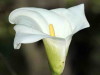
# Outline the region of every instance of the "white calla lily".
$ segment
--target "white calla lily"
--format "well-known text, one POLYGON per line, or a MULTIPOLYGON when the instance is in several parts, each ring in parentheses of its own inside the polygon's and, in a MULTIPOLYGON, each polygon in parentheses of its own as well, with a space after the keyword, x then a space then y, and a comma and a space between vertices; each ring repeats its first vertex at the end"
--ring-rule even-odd
POLYGON ((49 61, 50 64, 53 71, 54 71, 53 74, 58 75, 60 75, 63 71, 65 63, 65 61, 69 45, 73 34, 77 32, 82 29, 89 27, 89 24, 85 16, 84 9, 84 4, 80 4, 80 5, 72 7, 67 9, 65 8, 61 8, 50 10, 45 9, 41 8, 31 8, 33 7, 27 8, 29 7, 24 8, 20 8, 15 10, 10 14, 9 19, 10 23, 15 24, 16 24, 14 28, 16 32, 15 38, 14 41, 14 47, 15 49, 19 49, 21 45, 21 43, 31 43, 36 42, 42 39, 44 39, 43 40, 46 50, 49 61))

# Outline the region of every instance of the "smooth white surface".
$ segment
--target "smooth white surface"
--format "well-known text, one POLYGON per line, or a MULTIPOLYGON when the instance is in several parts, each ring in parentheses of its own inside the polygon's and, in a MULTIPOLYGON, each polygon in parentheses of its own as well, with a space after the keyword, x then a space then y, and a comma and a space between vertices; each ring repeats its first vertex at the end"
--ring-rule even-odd
POLYGON ((70 37, 70 39, 72 35, 82 29, 89 27, 89 24, 85 16, 84 9, 84 4, 81 4, 67 9, 65 8, 61 8, 49 10, 41 8, 31 8, 33 7, 27 8, 29 7, 23 8, 19 8, 11 12, 10 17, 9 15, 9 19, 10 23, 15 24, 16 24, 14 28, 14 29, 16 32, 16 33, 14 41, 14 48, 19 49, 21 45, 21 43, 32 43, 40 40, 46 38, 61 38, 66 40, 66 44, 67 42, 67 38, 70 37), (55 37, 51 37, 49 31, 49 24, 53 24, 53 25, 55 32, 55 37))

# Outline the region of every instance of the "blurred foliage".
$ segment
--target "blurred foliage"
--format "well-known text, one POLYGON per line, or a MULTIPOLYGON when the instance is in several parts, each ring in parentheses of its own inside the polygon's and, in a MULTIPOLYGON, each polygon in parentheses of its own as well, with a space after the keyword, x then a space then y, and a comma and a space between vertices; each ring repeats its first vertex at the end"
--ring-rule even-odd
MULTIPOLYGON (((86 8, 86 15, 89 22, 91 26, 89 29, 85 29, 81 31, 74 35, 72 42, 70 46, 68 57, 69 57, 71 68, 73 75, 100 75, 100 0, 65 0, 66 1, 64 2, 66 3, 61 3, 66 5, 58 6, 61 7, 66 6, 67 9, 68 7, 82 3, 85 3, 86 8)), ((20 0, 0 0, 0 52, 2 55, 1 57, 0 55, 0 74, 3 75, 16 75, 15 72, 19 75, 28 75, 27 72, 28 72, 27 69, 25 57, 22 51, 23 50, 17 50, 17 51, 13 49, 13 41, 15 33, 14 29, 13 31, 13 26, 15 25, 11 25, 8 21, 8 17, 10 12, 18 6, 20 7, 24 6, 26 5, 22 3, 26 3, 27 4, 26 6, 34 6, 37 5, 38 7, 40 3, 40 7, 45 6, 43 7, 50 9, 48 8, 53 8, 58 7, 55 3, 59 3, 58 2, 53 3, 53 0, 50 2, 54 4, 53 6, 49 4, 49 7, 48 5, 45 0, 27 0, 21 0, 21 3, 20 0), (10 69, 14 69, 10 71, 7 65, 11 66, 10 67, 10 69), (29 4, 30 2, 31 4, 31 5, 29 4), (10 72, 13 71, 13 73, 10 72), (42 1, 42 5, 41 2, 41 1, 42 1), (46 2, 46 7, 45 5, 46 2), (16 4, 17 6, 15 6, 16 4), (17 2, 18 1, 20 2, 17 2), (2 57, 3 56, 3 59, 2 57)), ((63 0, 59 0, 60 2, 65 1, 63 0)), ((41 43, 42 42, 39 42, 39 46, 41 43)), ((44 59, 46 58, 41 59, 44 60, 44 59)), ((35 64, 37 65, 36 62, 35 64)), ((37 57, 36 59, 38 59, 37 57)))
POLYGON ((91 0, 90 3, 92 4, 92 8, 93 12, 98 13, 99 15, 100 11, 100 7, 99 9, 100 5, 100 0, 91 0))
POLYGON ((66 4, 67 2, 66 6, 70 6, 74 5, 77 1, 78 0, 66 0, 66 4))

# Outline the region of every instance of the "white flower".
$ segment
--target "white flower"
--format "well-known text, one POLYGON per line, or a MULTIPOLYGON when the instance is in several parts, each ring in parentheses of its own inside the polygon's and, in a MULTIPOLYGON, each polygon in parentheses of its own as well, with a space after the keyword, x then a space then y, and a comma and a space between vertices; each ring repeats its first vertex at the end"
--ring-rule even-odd
POLYGON ((10 13, 9 19, 10 23, 15 24, 14 28, 16 32, 15 38, 14 41, 14 47, 15 49, 19 49, 21 45, 21 43, 31 43, 36 42, 42 39, 44 39, 43 40, 46 50, 50 64, 54 72, 61 74, 63 71, 65 63, 65 61, 68 49, 72 36, 72 35, 82 29, 89 27, 89 24, 85 16, 84 9, 84 4, 80 4, 80 5, 72 7, 67 9, 65 8, 61 8, 50 10, 45 9, 41 8, 31 8, 33 7, 27 8, 29 7, 21 8, 17 9, 10 13))

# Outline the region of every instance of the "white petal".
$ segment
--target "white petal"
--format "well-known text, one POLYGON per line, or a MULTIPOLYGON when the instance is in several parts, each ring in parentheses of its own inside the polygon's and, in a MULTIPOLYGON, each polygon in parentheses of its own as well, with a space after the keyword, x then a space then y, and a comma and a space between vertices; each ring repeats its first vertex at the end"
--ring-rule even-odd
POLYGON ((20 8, 22 9, 29 10, 37 12, 43 16, 46 20, 48 24, 47 26, 49 27, 49 24, 53 24, 55 32, 56 37, 58 37, 65 38, 66 36, 64 35, 69 35, 71 33, 71 29, 70 24, 65 18, 57 14, 56 13, 49 10, 38 8, 20 8))
POLYGON ((42 32, 42 29, 41 29, 36 21, 29 18, 30 17, 22 16, 18 16, 16 19, 16 24, 14 28, 16 29, 16 31, 20 31, 18 32, 22 31, 20 32, 24 31, 23 32, 26 30, 24 29, 25 27, 30 28, 29 31, 30 29, 40 31, 42 32), (17 30, 19 28, 21 29, 20 26, 21 24, 21 27, 24 26, 24 28, 21 28, 25 30, 19 30, 21 31, 17 30), (17 26, 17 29, 16 28, 17 26))
POLYGON ((14 47, 15 49, 19 49, 22 43, 31 43, 36 42, 42 39, 47 38, 51 38, 55 40, 59 39, 60 40, 64 40, 61 38, 54 37, 44 34, 35 34, 23 33, 19 32, 17 33, 16 34, 14 40, 14 47))
POLYGON ((71 26, 72 30, 72 32, 73 34, 82 29, 89 27, 89 24, 85 16, 84 8, 84 4, 80 4, 80 5, 75 6, 68 9, 62 8, 60 8, 52 10, 54 12, 60 15, 61 16, 65 17, 66 19, 67 20, 68 20, 71 26))
POLYGON ((44 38, 48 38, 52 36, 44 35, 39 35, 33 34, 21 33, 16 33, 14 41, 14 47, 15 49, 19 49, 21 45, 21 43, 31 43, 36 42, 44 38))
POLYGON ((17 33, 21 33, 34 34, 45 34, 43 32, 29 26, 21 25, 16 25, 15 24, 14 29, 16 32, 17 33))
POLYGON ((21 8, 15 10, 10 14, 9 19, 10 23, 15 24, 21 25, 25 25, 30 26, 37 30, 42 31, 47 34, 49 34, 49 29, 47 25, 47 23, 43 17, 41 17, 43 16, 38 13, 30 10, 20 9, 21 8))

